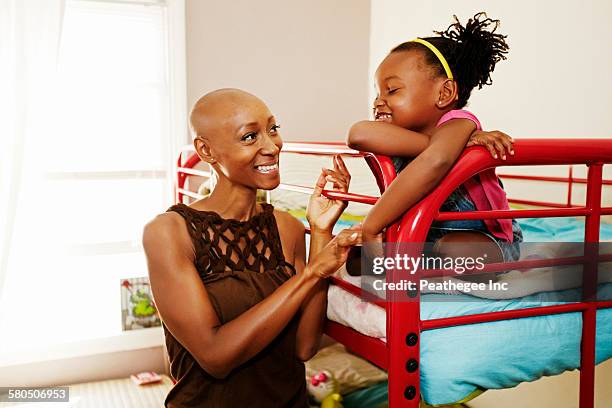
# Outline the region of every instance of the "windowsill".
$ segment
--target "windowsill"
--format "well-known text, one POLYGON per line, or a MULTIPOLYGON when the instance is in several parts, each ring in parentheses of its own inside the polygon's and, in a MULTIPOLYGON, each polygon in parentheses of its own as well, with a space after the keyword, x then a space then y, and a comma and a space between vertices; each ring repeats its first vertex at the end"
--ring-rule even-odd
POLYGON ((163 346, 164 342, 163 329, 160 327, 151 328, 129 331, 124 332, 118 335, 50 346, 45 348, 41 347, 34 350, 26 350, 13 353, 9 356, 4 356, 0 358, 0 367, 20 365, 88 356, 134 350, 144 349, 163 346))

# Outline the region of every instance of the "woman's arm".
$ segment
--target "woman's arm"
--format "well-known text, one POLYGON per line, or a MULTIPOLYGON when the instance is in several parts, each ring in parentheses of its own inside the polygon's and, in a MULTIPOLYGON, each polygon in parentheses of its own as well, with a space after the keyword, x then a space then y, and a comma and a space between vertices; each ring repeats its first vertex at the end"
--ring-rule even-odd
MULTIPOLYGON (((300 309, 300 320, 298 326, 296 341, 296 350, 298 358, 302 361, 306 361, 313 357, 319 347, 323 330, 327 307, 327 290, 329 285, 327 280, 320 280, 311 290, 305 299, 300 309)), ((311 235, 309 253, 309 259, 312 261, 332 238, 331 232, 317 231, 313 231, 311 235)), ((295 265, 297 273, 302 273, 305 266, 305 229, 297 241, 296 252, 295 265)))
MULTIPOLYGON (((348 204, 337 200, 330 200, 323 196, 322 192, 327 182, 331 182, 334 190, 347 192, 350 184, 350 174, 340 156, 333 156, 333 170, 324 168, 316 183, 308 204, 307 215, 311 232, 308 262, 313 262, 332 238, 332 230, 337 220, 348 204)), ((301 307, 301 315, 297 333, 296 345, 298 357, 303 361, 310 359, 317 351, 319 347, 327 309, 327 297, 328 281, 320 281, 310 292, 301 307)), ((296 240, 295 262, 296 270, 300 273, 305 263, 305 229, 299 220, 293 219, 296 224, 296 230, 301 227, 300 235, 296 240)))
POLYGON ((437 185, 457 159, 463 150, 468 139, 476 127, 475 123, 467 119, 455 119, 442 124, 432 136, 430 145, 409 164, 395 179, 370 211, 364 221, 362 233, 364 242, 374 241, 384 228, 391 224, 437 185))
POLYGON ((174 336, 191 354, 202 368, 216 378, 224 378, 236 367, 246 362, 266 347, 283 329, 293 317, 312 288, 322 279, 330 275, 345 261, 349 246, 361 241, 359 234, 348 230, 342 231, 333 241, 328 244, 317 258, 317 262, 306 266, 302 272, 290 278, 266 298, 236 318, 222 325, 213 308, 205 287, 201 281, 194 265, 194 252, 184 221, 179 215, 168 213, 159 216, 144 227, 143 244, 147 260, 151 285, 157 307, 166 326, 174 336))

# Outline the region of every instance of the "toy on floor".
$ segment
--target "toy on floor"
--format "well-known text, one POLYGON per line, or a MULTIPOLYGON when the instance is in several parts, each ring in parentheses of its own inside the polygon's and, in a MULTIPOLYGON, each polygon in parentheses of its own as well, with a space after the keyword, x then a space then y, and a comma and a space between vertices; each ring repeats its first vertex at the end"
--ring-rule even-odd
POLYGON ((155 372, 149 371, 151 372, 143 372, 136 374, 131 375, 130 379, 131 378, 133 382, 139 385, 143 385, 155 383, 162 381, 164 379, 160 375, 155 372))
POLYGON ((312 376, 307 383, 308 390, 317 402, 321 403, 321 408, 342 408, 342 396, 338 393, 339 389, 338 383, 330 372, 325 370, 312 376))

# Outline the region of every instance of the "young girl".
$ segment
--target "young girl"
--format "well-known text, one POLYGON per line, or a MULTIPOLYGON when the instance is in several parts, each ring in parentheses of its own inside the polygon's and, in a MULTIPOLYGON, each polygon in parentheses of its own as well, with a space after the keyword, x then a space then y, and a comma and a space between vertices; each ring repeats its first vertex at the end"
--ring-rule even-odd
MULTIPOLYGON (((476 144, 485 145, 494 157, 505 159, 506 150, 512 155, 512 139, 500 132, 482 132, 478 118, 464 110, 472 90, 491 83, 490 75, 498 61, 506 58, 508 47, 504 36, 495 32, 500 21, 487 18, 486 13, 478 13, 462 27, 455 15, 455 22, 435 37, 421 38, 398 45, 388 54, 376 71, 378 94, 374 102, 374 121, 357 122, 349 132, 348 145, 354 149, 392 156, 398 175, 363 221, 363 241, 376 241, 385 227, 391 224, 437 185, 459 156, 469 139, 468 146, 476 144)), ((489 261, 510 261, 518 259, 518 242, 522 241, 521 231, 516 220, 467 220, 434 222, 427 238, 427 242, 435 242, 434 250, 444 253, 445 244, 455 242, 481 242, 480 248, 489 247, 497 257, 489 257, 489 261)), ((509 208, 505 193, 492 168, 470 179, 452 193, 441 207, 440 211, 471 211, 509 208)))

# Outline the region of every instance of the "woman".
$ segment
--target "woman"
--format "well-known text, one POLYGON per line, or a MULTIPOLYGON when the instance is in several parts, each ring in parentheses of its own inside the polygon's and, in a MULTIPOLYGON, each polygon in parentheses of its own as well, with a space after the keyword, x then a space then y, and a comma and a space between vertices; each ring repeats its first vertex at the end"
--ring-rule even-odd
POLYGON ((326 309, 326 279, 345 262, 349 247, 360 242, 359 227, 343 231, 332 240, 331 230, 347 203, 329 200, 320 194, 329 180, 336 190, 348 191, 350 176, 340 157, 334 158, 334 170, 323 169, 308 205, 307 218, 311 228, 310 262, 305 263, 305 230, 302 223, 287 213, 276 210, 270 205, 256 203, 256 189, 273 190, 280 182, 278 166, 282 143, 275 120, 264 103, 253 95, 234 89, 222 89, 206 95, 196 103, 190 118, 195 135, 194 144, 197 154, 212 167, 219 179, 211 195, 188 206, 179 203, 148 223, 144 230, 143 240, 155 302, 162 318, 173 377, 177 382, 166 398, 167 407, 307 407, 307 399, 303 362, 316 352, 321 337, 326 309))

